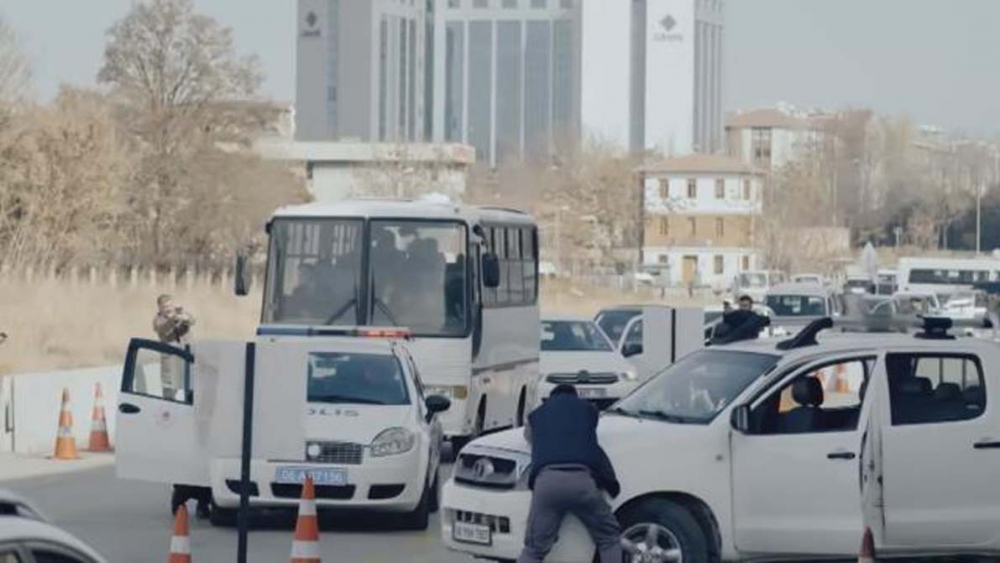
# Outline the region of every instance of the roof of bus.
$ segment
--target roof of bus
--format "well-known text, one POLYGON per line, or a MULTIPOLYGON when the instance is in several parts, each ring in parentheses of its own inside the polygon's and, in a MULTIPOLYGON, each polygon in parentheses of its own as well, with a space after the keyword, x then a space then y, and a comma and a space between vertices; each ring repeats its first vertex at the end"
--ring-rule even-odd
POLYGON ((283 217, 315 218, 326 217, 379 217, 421 219, 455 219, 512 222, 533 226, 534 222, 530 215, 516 210, 491 207, 473 206, 448 202, 393 199, 356 199, 334 202, 318 202, 282 207, 274 212, 274 218, 283 217))
POLYGON ((949 268, 962 267, 970 268, 977 267, 996 267, 1000 266, 1000 260, 991 257, 971 258, 929 257, 904 257, 899 259, 899 269, 903 269, 905 265, 911 267, 921 267, 940 268, 945 269, 949 268))

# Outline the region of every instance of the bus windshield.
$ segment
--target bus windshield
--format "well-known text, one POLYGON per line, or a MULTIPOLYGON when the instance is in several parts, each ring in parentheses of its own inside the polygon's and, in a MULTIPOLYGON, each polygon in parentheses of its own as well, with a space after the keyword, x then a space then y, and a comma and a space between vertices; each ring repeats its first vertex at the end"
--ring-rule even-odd
POLYGON ((460 335, 465 333, 468 317, 466 294, 466 228, 458 222, 391 220, 376 220, 371 222, 371 275, 372 301, 371 324, 377 326, 402 326, 410 328, 415 334, 434 335, 460 335))
POLYGON ((373 220, 367 223, 361 219, 319 218, 315 219, 278 219, 272 223, 267 284, 262 318, 264 323, 312 325, 362 325, 407 327, 417 336, 465 335, 469 322, 467 291, 467 234, 464 224, 452 221, 402 220, 373 220), (363 272, 366 247, 369 269, 363 272))

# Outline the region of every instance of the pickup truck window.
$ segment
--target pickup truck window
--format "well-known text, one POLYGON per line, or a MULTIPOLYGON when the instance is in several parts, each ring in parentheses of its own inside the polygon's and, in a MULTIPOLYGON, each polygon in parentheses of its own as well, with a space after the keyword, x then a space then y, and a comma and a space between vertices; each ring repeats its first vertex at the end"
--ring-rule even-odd
POLYGON ((771 370, 780 358, 774 355, 713 349, 707 349, 690 354, 657 375, 651 380, 620 402, 609 413, 657 420, 674 423, 708 424, 747 388, 753 382, 771 370))
POLYGON ((967 420, 975 418, 982 414, 986 407, 985 382, 979 358, 973 355, 951 354, 897 354, 887 354, 886 363, 890 394, 890 407, 893 426, 967 420))
POLYGON ((865 391, 875 363, 875 357, 867 356, 840 360, 813 367, 798 375, 758 405, 752 414, 752 426, 759 434, 784 434, 852 431, 857 428, 865 391))

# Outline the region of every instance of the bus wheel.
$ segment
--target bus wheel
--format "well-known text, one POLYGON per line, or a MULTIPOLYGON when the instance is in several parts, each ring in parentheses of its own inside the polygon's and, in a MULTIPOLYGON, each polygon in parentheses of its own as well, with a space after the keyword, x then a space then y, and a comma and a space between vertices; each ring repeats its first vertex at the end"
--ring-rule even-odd
POLYGON ((479 437, 484 433, 486 412, 486 400, 485 398, 480 402, 479 406, 473 434, 473 438, 479 437))

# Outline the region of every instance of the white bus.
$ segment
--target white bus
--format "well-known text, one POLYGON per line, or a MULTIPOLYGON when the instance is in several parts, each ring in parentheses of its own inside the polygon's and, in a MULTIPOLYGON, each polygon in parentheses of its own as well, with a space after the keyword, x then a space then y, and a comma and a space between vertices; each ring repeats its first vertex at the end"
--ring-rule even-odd
POLYGON ((911 257, 899 259, 897 283, 900 292, 913 293, 932 293, 944 296, 972 288, 974 284, 1000 280, 1000 260, 989 258, 962 259, 954 258, 911 257))
POLYGON ((537 226, 530 216, 517 211, 434 202, 390 200, 359 200, 285 207, 276 211, 267 228, 270 237, 262 316, 257 336, 323 336, 324 328, 339 326, 407 327, 412 333, 411 348, 429 395, 441 395, 451 399, 451 408, 440 416, 444 431, 457 450, 468 440, 488 430, 521 425, 536 393, 539 351, 538 264, 537 226))

